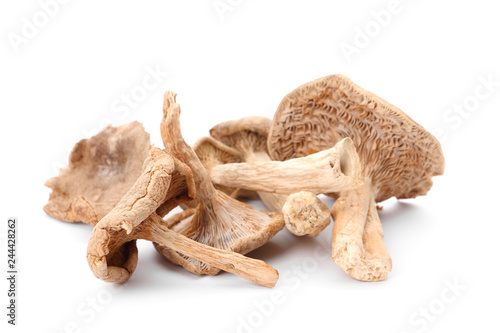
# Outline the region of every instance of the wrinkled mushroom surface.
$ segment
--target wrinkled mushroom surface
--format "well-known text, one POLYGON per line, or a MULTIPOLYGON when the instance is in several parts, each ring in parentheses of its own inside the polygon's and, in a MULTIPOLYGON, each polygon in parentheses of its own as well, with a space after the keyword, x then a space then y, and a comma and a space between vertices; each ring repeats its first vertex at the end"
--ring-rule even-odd
POLYGON ((302 85, 286 96, 281 102, 275 114, 268 139, 268 150, 272 159, 281 161, 309 155, 332 147, 341 139, 349 137, 353 141, 360 159, 365 177, 370 179, 376 190, 376 202, 381 202, 393 196, 400 199, 425 195, 432 185, 432 177, 443 174, 444 170, 444 158, 439 141, 402 111, 376 95, 363 89, 342 75, 331 75, 302 85))
POLYGON ((394 196, 399 199, 425 195, 432 185, 432 177, 443 174, 444 168, 444 159, 439 142, 421 126, 397 108, 379 97, 361 88, 342 75, 331 75, 300 86, 284 98, 280 104, 273 120, 268 139, 268 150, 273 160, 285 160, 309 155, 329 148, 344 138, 350 137, 355 145, 361 161, 364 186, 358 190, 341 192, 331 212, 335 222, 333 232, 332 257, 348 274, 360 280, 375 281, 385 279, 392 266, 392 261, 384 245, 381 225, 374 204, 394 196))
POLYGON ((82 140, 75 145, 69 157, 69 165, 61 169, 59 175, 48 180, 45 185, 52 189, 49 201, 43 209, 46 213, 59 220, 69 222, 83 222, 94 225, 115 206, 134 183, 141 173, 144 161, 148 155, 150 144, 150 137, 139 122, 133 122, 119 127, 108 126, 92 138, 82 140))

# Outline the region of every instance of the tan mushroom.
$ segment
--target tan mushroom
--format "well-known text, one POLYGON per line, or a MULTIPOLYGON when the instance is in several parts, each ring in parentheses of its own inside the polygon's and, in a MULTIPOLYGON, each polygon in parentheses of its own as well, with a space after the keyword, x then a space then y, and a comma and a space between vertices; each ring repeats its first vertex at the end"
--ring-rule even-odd
POLYGON ((44 211, 53 217, 65 222, 82 222, 94 225, 113 208, 134 183, 141 173, 143 164, 148 154, 150 143, 150 137, 139 122, 133 122, 128 124, 116 127, 108 126, 92 138, 82 140, 75 145, 69 157, 69 165, 61 169, 59 175, 48 180, 45 185, 53 190, 48 203, 44 206, 44 211))
MULTIPOLYGON (((166 91, 164 98, 164 116, 161 126, 161 132, 166 151, 187 165, 192 169, 197 191, 195 197, 199 202, 192 216, 186 217, 186 213, 182 213, 169 219, 172 225, 171 229, 198 242, 224 250, 229 250, 244 254, 263 245, 279 231, 284 227, 284 221, 282 215, 257 210, 249 205, 242 203, 215 189, 206 170, 192 149, 185 143, 180 130, 180 107, 175 100, 176 93, 166 91)), ((202 262, 190 256, 181 256, 175 251, 160 245, 156 247, 161 253, 175 263, 181 265, 189 271, 198 274, 216 275, 221 269, 202 262)))
POLYGON ((369 281, 384 280, 392 267, 392 261, 384 245, 381 224, 374 204, 394 196, 399 199, 425 195, 432 185, 431 177, 443 174, 444 168, 444 159, 439 142, 421 126, 393 105, 356 85, 342 75, 332 75, 314 81, 301 86, 286 96, 281 102, 275 115, 268 139, 268 149, 272 159, 281 161, 309 155, 329 148, 344 138, 351 138, 358 152, 363 170, 364 187, 353 191, 341 191, 332 211, 334 220, 332 257, 348 274, 357 279, 369 281))
POLYGON ((161 218, 155 212, 160 206, 172 208, 181 202, 192 199, 195 194, 195 188, 191 171, 187 166, 158 148, 152 148, 148 159, 145 163, 143 172, 132 187, 112 210, 95 226, 89 243, 87 257, 90 266, 96 277, 109 282, 123 283, 129 279, 136 267, 137 261, 137 249, 135 245, 135 239, 145 239, 156 243, 177 253, 194 258, 214 267, 234 273, 256 283, 270 287, 274 286, 278 277, 278 273, 264 262, 248 258, 230 251, 217 249, 198 243, 169 229, 161 218))

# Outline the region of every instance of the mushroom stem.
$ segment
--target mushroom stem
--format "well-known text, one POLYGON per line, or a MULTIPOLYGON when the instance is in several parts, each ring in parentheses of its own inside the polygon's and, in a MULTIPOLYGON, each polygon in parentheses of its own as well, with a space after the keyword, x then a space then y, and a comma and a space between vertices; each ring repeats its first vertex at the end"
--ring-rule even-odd
MULTIPOLYGON (((261 192, 257 192, 260 198, 268 209, 278 213, 282 213, 282 209, 285 204, 287 200, 287 195, 277 194, 278 193, 261 192)), ((265 152, 250 152, 245 155, 245 159, 247 163, 255 163, 270 162, 272 161, 269 155, 265 152)))
POLYGON ((158 222, 150 224, 155 227, 151 229, 152 241, 170 248, 184 255, 200 261, 217 268, 237 275, 250 281, 268 287, 273 287, 277 282, 279 275, 275 269, 260 260, 249 258, 229 250, 223 250, 208 246, 190 239, 165 227, 162 227, 158 221, 162 220, 158 215, 154 214, 150 217, 158 222))
POLYGON ((186 164, 193 170, 198 171, 193 173, 193 177, 195 181, 198 195, 200 200, 206 199, 213 200, 217 197, 216 191, 212 184, 209 176, 202 164, 194 152, 185 142, 182 136, 180 128, 180 108, 175 99, 177 94, 168 90, 164 95, 163 114, 164 112, 163 120, 161 123, 161 132, 163 141, 166 151, 171 153, 186 164))
POLYGON ((309 191, 317 194, 356 189, 362 184, 360 177, 359 160, 351 140, 346 138, 335 145, 333 148, 304 157, 282 161, 274 161, 255 163, 232 163, 216 166, 211 169, 211 178, 214 183, 237 188, 241 188, 258 191, 282 194, 290 194, 302 191, 309 191))
POLYGON ((330 214, 330 210, 314 193, 303 191, 288 196, 287 200, 282 209, 285 220, 285 225, 288 230, 295 235, 299 236, 303 236, 305 235, 315 237, 329 225, 331 221, 330 214))
POLYGON ((357 190, 342 192, 332 208, 332 214, 334 221, 334 226, 332 234, 332 259, 336 263, 349 275, 359 280, 366 281, 375 281, 384 280, 392 267, 392 261, 383 243, 381 224, 377 214, 374 202, 374 197, 371 192, 369 182, 366 182, 364 186, 357 190))

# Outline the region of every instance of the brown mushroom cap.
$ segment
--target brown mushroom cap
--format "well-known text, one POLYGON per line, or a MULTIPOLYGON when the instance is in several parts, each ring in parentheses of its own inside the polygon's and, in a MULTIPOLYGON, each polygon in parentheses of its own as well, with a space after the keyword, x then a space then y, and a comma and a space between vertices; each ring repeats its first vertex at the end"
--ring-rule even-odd
POLYGON ((143 164, 148 154, 150 146, 150 137, 139 122, 134 122, 117 127, 108 126, 92 138, 82 140, 75 145, 69 157, 69 165, 61 170, 58 176, 48 180, 45 185, 53 190, 44 211, 53 217, 65 222, 76 222, 80 221, 94 225, 115 206, 134 183, 141 173, 143 164))
POLYGON ((237 120, 226 121, 215 126, 210 130, 210 135, 221 142, 230 147, 235 149, 243 154, 243 159, 248 162, 251 162, 251 156, 256 153, 261 152, 265 152, 267 155, 267 141, 269 130, 271 126, 271 120, 264 117, 252 116, 254 117, 248 117, 237 120))
POLYGON ((377 195, 375 200, 379 202, 394 196, 400 199, 425 195, 432 185, 432 177, 444 173, 444 159, 439 141, 399 109, 374 94, 363 89, 342 75, 331 75, 302 85, 287 95, 281 102, 275 114, 268 139, 268 151, 273 160, 283 160, 304 156, 327 149, 343 138, 350 137, 357 149, 366 178, 370 179, 377 195))

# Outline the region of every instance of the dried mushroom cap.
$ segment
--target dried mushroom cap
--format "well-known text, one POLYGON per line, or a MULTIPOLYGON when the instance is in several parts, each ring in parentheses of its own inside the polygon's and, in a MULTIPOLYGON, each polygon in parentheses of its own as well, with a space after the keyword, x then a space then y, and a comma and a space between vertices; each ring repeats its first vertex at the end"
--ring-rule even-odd
MULTIPOLYGON (((175 100, 176 93, 167 91, 164 97, 164 116, 161 126, 161 132, 165 147, 169 153, 188 165, 193 171, 197 190, 196 199, 200 201, 193 216, 185 218, 185 214, 179 215, 179 223, 172 225, 172 230, 203 244, 244 254, 263 245, 279 231, 284 227, 284 221, 281 215, 259 211, 248 205, 240 202, 228 196, 214 188, 207 172, 193 150, 185 142, 181 134, 179 118, 180 114, 180 107, 175 100)), ((218 273, 220 269, 199 261, 192 257, 185 255, 181 255, 177 252, 161 246, 156 247, 164 256, 169 257, 171 261, 183 266, 187 270, 196 274, 208 274, 213 275, 218 273)))
POLYGON ((108 126, 92 138, 82 140, 75 145, 69 157, 69 165, 61 169, 59 175, 48 180, 45 185, 53 190, 50 196, 49 201, 44 208, 45 212, 53 217, 65 222, 83 222, 94 225, 116 205, 121 198, 134 183, 141 173, 143 163, 147 156, 150 145, 150 137, 139 122, 133 122, 119 127, 108 126))
POLYGON ((180 202, 191 199, 195 192, 191 170, 181 162, 159 149, 152 147, 143 172, 133 186, 124 196, 111 212, 106 215, 95 227, 89 242, 87 257, 90 266, 96 277, 109 282, 123 283, 129 279, 136 267, 138 258, 135 239, 146 239, 172 250, 208 263, 213 266, 239 275, 251 281, 270 287, 276 283, 278 274, 274 269, 261 261, 252 259, 227 251, 223 251, 200 244, 181 235, 169 229, 165 222, 155 211, 161 206, 174 208, 180 202))
POLYGON ((226 121, 215 126, 210 130, 210 135, 226 145, 235 149, 244 155, 244 160, 248 162, 253 161, 253 155, 260 152, 265 152, 267 156, 267 139, 271 123, 270 119, 263 117, 252 116, 254 117, 248 117, 237 120, 226 121))
POLYGON ((286 96, 281 102, 276 112, 270 131, 268 147, 271 158, 275 160, 286 160, 291 158, 304 156, 327 149, 343 138, 350 137, 355 145, 365 172, 365 177, 371 179, 373 186, 377 188, 376 202, 380 202, 394 196, 398 198, 413 198, 419 195, 425 195, 432 185, 431 177, 443 174, 444 168, 444 159, 439 141, 399 109, 374 94, 363 89, 342 75, 331 75, 302 85, 286 96))
POLYGON ((198 139, 193 146, 193 149, 203 165, 208 170, 217 165, 229 163, 238 163, 243 161, 241 153, 211 137, 203 137, 198 139))

